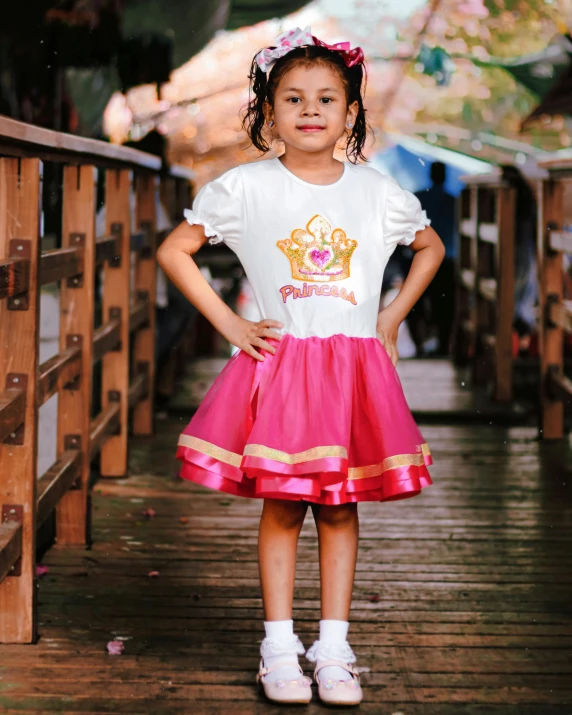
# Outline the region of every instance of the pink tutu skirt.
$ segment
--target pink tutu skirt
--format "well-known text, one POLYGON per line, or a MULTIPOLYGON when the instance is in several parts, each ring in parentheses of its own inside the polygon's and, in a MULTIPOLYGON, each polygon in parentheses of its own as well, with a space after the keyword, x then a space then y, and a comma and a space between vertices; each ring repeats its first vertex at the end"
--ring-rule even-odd
POLYGON ((301 339, 286 334, 281 341, 270 340, 277 348, 275 356, 264 351, 265 360, 261 363, 242 351, 233 356, 217 378, 179 440, 177 458, 182 461, 180 477, 226 493, 247 497, 303 500, 320 504, 335 505, 350 502, 395 500, 413 496, 432 483, 427 468, 432 462, 429 450, 408 408, 398 376, 386 351, 376 338, 355 338, 339 334, 326 338, 313 337, 301 339))

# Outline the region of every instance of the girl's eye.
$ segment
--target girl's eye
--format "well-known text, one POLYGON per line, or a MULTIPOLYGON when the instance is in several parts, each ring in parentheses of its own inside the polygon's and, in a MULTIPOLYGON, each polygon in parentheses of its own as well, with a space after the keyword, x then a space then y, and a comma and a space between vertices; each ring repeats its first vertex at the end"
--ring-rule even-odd
POLYGON ((332 98, 328 97, 324 97, 323 99, 322 97, 322 101, 326 103, 330 103, 332 102, 332 98))
MULTIPOLYGON (((301 98, 297 97, 291 97, 286 101, 291 102, 293 102, 293 100, 298 100, 301 98)), ((295 103, 297 103, 296 101, 295 103)))

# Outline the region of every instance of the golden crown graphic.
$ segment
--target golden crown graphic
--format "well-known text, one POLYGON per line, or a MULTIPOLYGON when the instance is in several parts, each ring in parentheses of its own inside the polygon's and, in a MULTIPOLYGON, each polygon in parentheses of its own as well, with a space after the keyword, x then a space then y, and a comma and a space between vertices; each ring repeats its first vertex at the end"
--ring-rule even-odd
POLYGON ((357 245, 357 241, 348 238, 343 230, 338 228, 332 232, 331 226, 327 220, 318 214, 309 221, 305 229, 295 229, 291 234, 291 238, 277 241, 277 245, 290 260, 293 278, 305 281, 324 282, 344 279, 350 277, 350 259, 357 245))

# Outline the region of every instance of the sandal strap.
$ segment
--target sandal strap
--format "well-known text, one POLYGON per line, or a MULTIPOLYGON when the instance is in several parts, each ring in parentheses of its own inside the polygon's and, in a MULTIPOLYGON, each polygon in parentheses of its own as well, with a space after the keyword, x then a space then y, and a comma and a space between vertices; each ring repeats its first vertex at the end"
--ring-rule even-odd
POLYGON ((265 667, 263 663, 263 659, 261 659, 259 671, 256 677, 257 682, 262 678, 268 674, 280 668, 285 667, 295 667, 299 670, 301 677, 303 674, 303 670, 299 664, 294 664, 291 662, 280 662, 276 663, 269 667, 265 667))
POLYGON ((315 668, 314 672, 314 676, 317 682, 319 673, 324 667, 333 666, 340 667, 348 672, 357 679, 358 683, 360 679, 360 675, 358 671, 351 664, 343 663, 342 661, 330 659, 322 662, 315 668))

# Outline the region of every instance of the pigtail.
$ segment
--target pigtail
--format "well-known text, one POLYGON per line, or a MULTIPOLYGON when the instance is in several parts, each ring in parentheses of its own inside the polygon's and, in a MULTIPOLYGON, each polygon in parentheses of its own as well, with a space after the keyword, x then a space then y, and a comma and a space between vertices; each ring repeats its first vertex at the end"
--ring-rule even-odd
POLYGON ((266 72, 261 69, 254 58, 252 62, 249 74, 249 102, 244 116, 242 122, 242 126, 250 138, 254 146, 265 154, 270 149, 270 145, 264 136, 263 131, 266 119, 264 113, 264 104, 268 97, 268 84, 266 72))
POLYGON ((348 81, 349 88, 348 97, 348 105, 357 100, 358 106, 358 110, 352 130, 347 140, 346 147, 346 155, 351 162, 368 161, 362 152, 367 139, 368 128, 363 99, 366 90, 367 76, 364 64, 359 64, 346 70, 345 74, 348 81))

